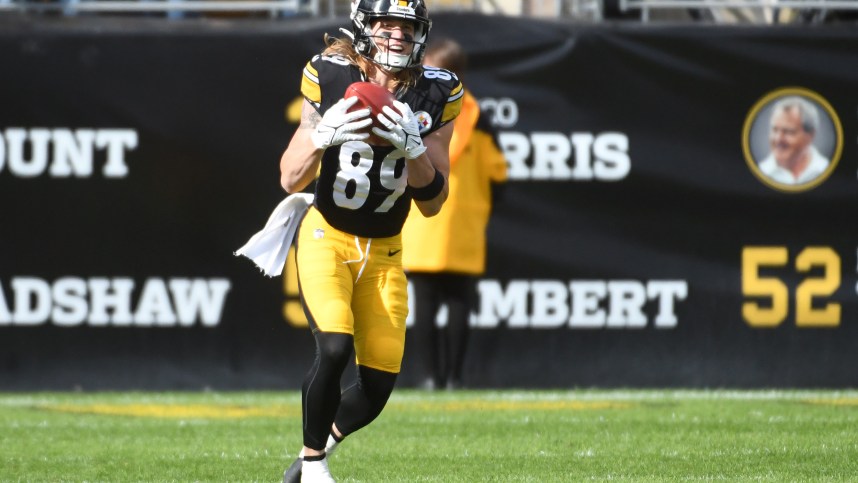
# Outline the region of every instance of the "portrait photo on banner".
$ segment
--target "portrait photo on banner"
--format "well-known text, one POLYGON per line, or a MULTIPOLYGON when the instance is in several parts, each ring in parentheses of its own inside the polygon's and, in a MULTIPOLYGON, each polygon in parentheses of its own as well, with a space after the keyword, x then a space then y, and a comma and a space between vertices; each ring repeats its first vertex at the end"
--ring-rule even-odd
POLYGON ((808 89, 797 87, 776 89, 762 97, 751 109, 745 121, 742 138, 745 159, 753 174, 763 183, 776 190, 788 192, 801 192, 817 187, 829 177, 839 161, 843 142, 842 126, 836 112, 824 97, 808 89))

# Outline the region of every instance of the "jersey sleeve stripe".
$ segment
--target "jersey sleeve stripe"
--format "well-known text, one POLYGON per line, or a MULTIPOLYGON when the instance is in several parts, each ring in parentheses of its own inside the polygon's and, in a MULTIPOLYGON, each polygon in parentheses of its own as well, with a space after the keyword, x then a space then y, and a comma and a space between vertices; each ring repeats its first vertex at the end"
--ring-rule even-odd
POLYGON ((458 116, 462 108, 464 92, 463 84, 460 81, 455 88, 451 92, 443 111, 441 122, 447 122, 458 116))
POLYGON ((453 102, 461 98, 464 94, 463 84, 460 81, 457 86, 452 90, 448 99, 447 103, 453 102))
POLYGON ((303 71, 303 74, 301 86, 301 93, 309 100, 317 104, 321 102, 321 88, 319 84, 318 71, 308 62, 303 71))

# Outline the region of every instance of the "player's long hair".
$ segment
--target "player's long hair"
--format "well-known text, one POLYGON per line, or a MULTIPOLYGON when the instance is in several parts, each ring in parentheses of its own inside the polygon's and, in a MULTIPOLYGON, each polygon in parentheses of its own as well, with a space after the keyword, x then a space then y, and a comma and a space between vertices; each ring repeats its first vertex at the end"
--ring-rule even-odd
MULTIPOLYGON (((364 73, 367 78, 372 78, 376 70, 379 69, 378 65, 357 52, 353 47, 351 39, 347 39, 331 37, 326 33, 324 36, 326 47, 322 54, 334 54, 339 55, 345 58, 352 64, 358 67, 364 73)), ((395 75, 397 89, 401 88, 414 86, 422 71, 422 66, 416 66, 399 71, 395 75)))

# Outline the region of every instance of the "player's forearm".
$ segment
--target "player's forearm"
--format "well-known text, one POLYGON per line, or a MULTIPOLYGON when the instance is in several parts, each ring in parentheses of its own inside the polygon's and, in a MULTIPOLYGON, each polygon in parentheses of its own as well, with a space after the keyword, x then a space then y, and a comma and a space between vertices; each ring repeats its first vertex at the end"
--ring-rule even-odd
POLYGON ((437 215, 440 211, 447 198, 448 192, 447 182, 441 192, 433 199, 425 201, 419 201, 415 200, 415 203, 423 216, 428 218, 437 215))
POLYGON ((439 213, 448 196, 449 188, 447 180, 448 174, 443 166, 439 167, 434 165, 425 153, 414 160, 408 160, 408 183, 415 195, 414 201, 421 213, 426 217, 430 217, 439 213), (419 199, 418 193, 427 193, 438 193, 428 199, 419 199))
POLYGON ((301 191, 309 185, 316 176, 321 156, 323 151, 317 149, 310 143, 291 143, 289 147, 285 150, 281 158, 280 164, 281 176, 281 185, 286 192, 291 193, 296 193, 301 191))

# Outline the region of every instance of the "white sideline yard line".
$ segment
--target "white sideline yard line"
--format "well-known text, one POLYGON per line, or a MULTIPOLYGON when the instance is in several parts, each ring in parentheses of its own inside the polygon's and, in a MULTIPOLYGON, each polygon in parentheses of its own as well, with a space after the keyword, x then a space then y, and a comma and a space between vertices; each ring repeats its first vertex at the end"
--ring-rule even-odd
MULTIPOLYGON (((858 399, 858 390, 848 389, 824 390, 782 389, 750 390, 688 389, 655 390, 651 389, 633 390, 595 390, 587 389, 564 391, 536 390, 468 391, 461 393, 454 392, 438 395, 439 399, 457 399, 468 398, 511 401, 643 401, 688 400, 789 400, 826 399, 858 399)), ((391 400, 421 400, 434 393, 403 393, 394 391, 391 400)))

